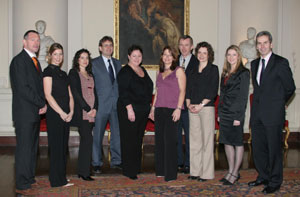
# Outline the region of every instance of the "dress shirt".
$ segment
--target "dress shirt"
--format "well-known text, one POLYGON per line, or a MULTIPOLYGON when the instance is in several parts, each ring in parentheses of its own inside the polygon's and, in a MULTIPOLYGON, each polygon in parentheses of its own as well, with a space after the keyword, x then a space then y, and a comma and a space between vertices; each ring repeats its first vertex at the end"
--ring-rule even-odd
POLYGON ((258 84, 260 85, 260 80, 262 65, 262 59, 266 60, 265 61, 265 71, 267 66, 267 65, 270 58, 272 54, 272 52, 269 53, 269 54, 264 57, 266 58, 261 57, 259 63, 259 67, 258 67, 256 79, 258 84))
POLYGON ((34 56, 36 59, 36 54, 31 52, 25 48, 24 49, 32 59, 34 56))
POLYGON ((192 54, 189 54, 189 55, 185 57, 185 58, 181 55, 179 59, 179 64, 180 62, 179 66, 183 66, 182 65, 184 58, 185 60, 184 68, 187 69, 187 67, 192 56, 192 54))
POLYGON ((108 61, 109 59, 112 66, 114 77, 116 80, 116 74, 114 66, 112 59, 113 58, 108 58, 104 56, 102 56, 107 70, 109 73, 109 65, 108 61))

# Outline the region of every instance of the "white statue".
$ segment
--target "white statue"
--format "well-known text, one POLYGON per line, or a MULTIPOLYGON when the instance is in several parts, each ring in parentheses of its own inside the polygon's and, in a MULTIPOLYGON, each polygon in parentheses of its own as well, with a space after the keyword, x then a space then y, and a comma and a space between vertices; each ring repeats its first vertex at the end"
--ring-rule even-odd
POLYGON ((38 20, 35 24, 37 32, 39 33, 40 39, 40 48, 39 52, 38 59, 41 65, 42 69, 42 70, 47 67, 48 64, 46 58, 48 51, 50 47, 54 42, 54 40, 50 37, 52 36, 46 36, 45 33, 46 26, 46 22, 42 20, 38 20))
POLYGON ((256 29, 253 27, 249 27, 247 30, 247 40, 241 42, 239 46, 241 50, 243 57, 247 59, 246 67, 249 68, 250 68, 250 62, 256 58, 257 58, 256 41, 255 43, 256 29))

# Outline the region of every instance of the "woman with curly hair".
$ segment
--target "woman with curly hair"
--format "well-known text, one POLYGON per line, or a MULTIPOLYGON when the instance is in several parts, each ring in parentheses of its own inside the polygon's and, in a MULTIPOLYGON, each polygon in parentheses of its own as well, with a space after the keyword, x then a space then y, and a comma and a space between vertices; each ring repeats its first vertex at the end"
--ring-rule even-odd
POLYGON ((70 70, 69 75, 71 89, 74 99, 75 105, 73 118, 71 124, 73 126, 77 126, 79 130, 80 137, 80 141, 78 161, 78 177, 86 181, 91 181, 95 180, 90 176, 90 167, 92 155, 92 151, 93 139, 92 132, 94 125, 97 107, 98 107, 97 96, 95 87, 94 79, 91 68, 92 67, 90 53, 87 49, 81 49, 77 51, 73 59, 73 68, 70 70))

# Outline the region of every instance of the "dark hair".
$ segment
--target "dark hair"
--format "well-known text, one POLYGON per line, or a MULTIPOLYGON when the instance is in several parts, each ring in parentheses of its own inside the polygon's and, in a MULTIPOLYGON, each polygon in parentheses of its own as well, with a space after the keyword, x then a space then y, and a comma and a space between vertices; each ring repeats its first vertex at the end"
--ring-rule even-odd
POLYGON ((40 34, 36 31, 34 30, 29 30, 26 32, 25 33, 23 37, 25 39, 27 39, 29 33, 34 33, 38 35, 40 34))
MULTIPOLYGON (((63 53, 63 48, 61 44, 57 43, 53 43, 50 47, 48 53, 48 63, 51 64, 51 59, 52 61, 51 56, 52 54, 55 50, 60 49, 61 49, 63 53)), ((64 61, 62 61, 59 66, 62 66, 63 62, 64 61)))
POLYGON ((270 32, 268 31, 263 31, 259 32, 256 36, 256 43, 257 45, 257 41, 258 37, 265 36, 267 36, 271 44, 272 42, 272 36, 270 32))
POLYGON ((183 35, 182 37, 181 35, 178 41, 179 44, 180 40, 184 39, 183 40, 189 39, 191 44, 193 45, 193 38, 191 36, 187 35, 183 35))
POLYGON ((99 41, 99 46, 102 46, 103 43, 107 41, 109 41, 113 44, 114 44, 113 39, 113 38, 109 36, 106 36, 102 37, 99 41))
POLYGON ((133 51, 138 50, 140 51, 143 56, 143 51, 141 47, 138 45, 133 45, 135 44, 131 45, 128 49, 128 53, 126 53, 130 56, 133 51))
POLYGON ((208 61, 211 63, 213 63, 214 59, 214 51, 211 45, 207 42, 201 42, 199 43, 198 43, 195 49, 195 56, 197 57, 198 52, 201 47, 204 48, 206 48, 208 52, 208 61))
POLYGON ((163 55, 166 50, 169 50, 173 58, 172 64, 170 68, 172 71, 175 70, 176 67, 178 66, 176 56, 177 58, 177 53, 175 49, 171 48, 170 46, 166 46, 162 51, 159 64, 159 72, 164 72, 165 68, 165 65, 163 61, 163 55))
POLYGON ((79 73, 80 69, 79 66, 80 66, 78 62, 81 55, 81 54, 86 53, 88 54, 88 60, 89 62, 87 67, 86 68, 87 73, 90 75, 92 75, 92 69, 91 56, 90 52, 86 49, 83 48, 79 50, 75 53, 75 55, 73 59, 73 64, 72 68, 78 71, 79 73))

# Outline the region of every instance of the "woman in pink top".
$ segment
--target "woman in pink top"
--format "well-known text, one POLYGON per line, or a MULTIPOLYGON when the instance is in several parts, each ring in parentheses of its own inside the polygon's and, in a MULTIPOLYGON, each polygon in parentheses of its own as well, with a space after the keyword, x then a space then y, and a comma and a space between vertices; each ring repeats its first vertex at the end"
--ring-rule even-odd
POLYGON ((186 77, 183 69, 178 66, 176 59, 176 54, 173 49, 166 45, 161 55, 159 66, 160 66, 156 82, 156 91, 152 108, 149 117, 153 120, 155 120, 155 162, 156 176, 160 177, 164 176, 165 181, 177 180, 177 140, 178 120, 180 119, 181 111, 185 97, 186 77))

